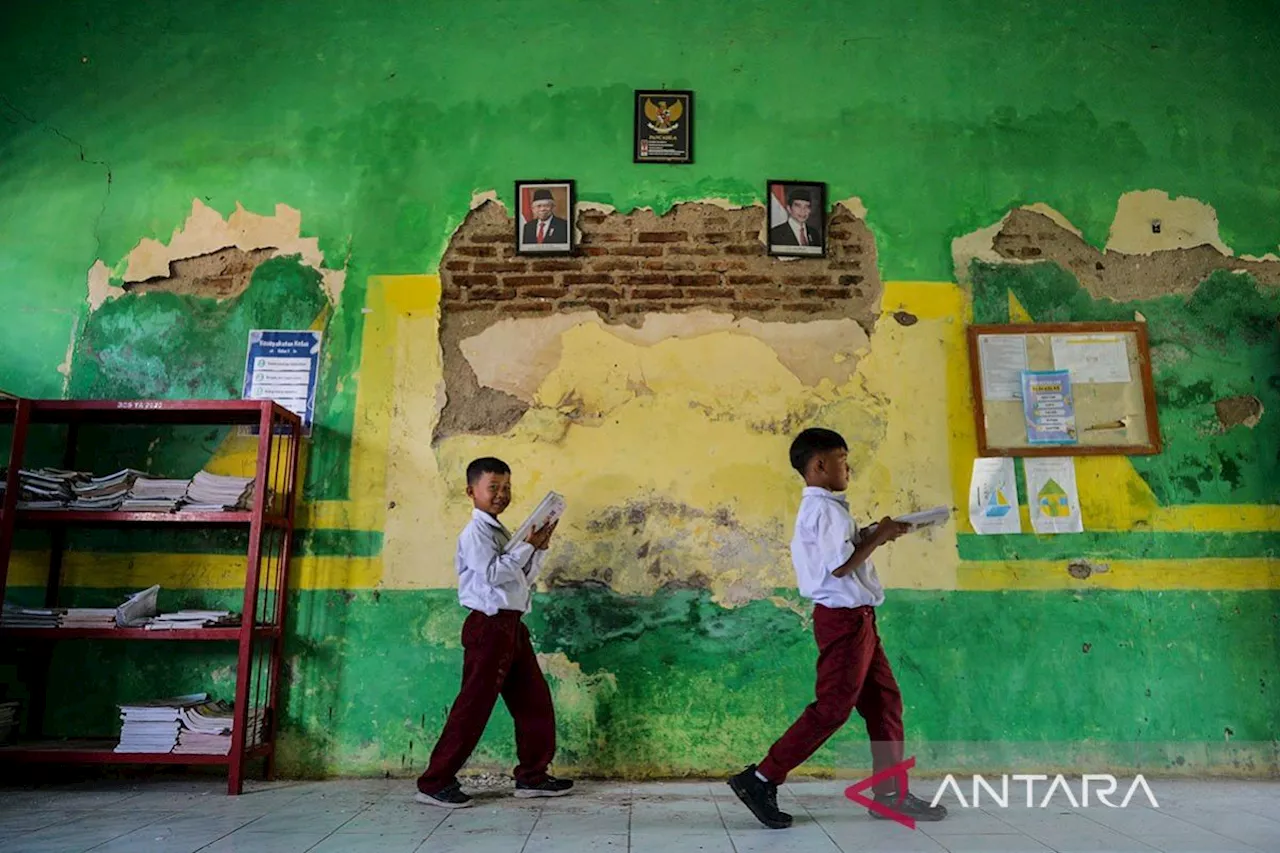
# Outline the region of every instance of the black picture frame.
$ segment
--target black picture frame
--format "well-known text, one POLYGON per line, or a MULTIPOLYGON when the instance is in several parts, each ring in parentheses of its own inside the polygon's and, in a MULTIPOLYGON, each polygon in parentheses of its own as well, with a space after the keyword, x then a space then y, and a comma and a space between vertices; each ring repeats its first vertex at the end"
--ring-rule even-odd
POLYGON ((541 179, 537 180, 516 180, 515 185, 515 204, 514 231, 515 251, 517 255, 537 257, 553 257, 570 255, 574 252, 576 193, 575 181, 571 179, 541 179), (538 243, 536 236, 536 224, 538 220, 533 205, 535 200, 533 196, 543 189, 551 196, 552 204, 550 222, 542 243, 538 243))
POLYGON ((775 257, 806 258, 825 258, 827 254, 827 185, 823 182, 771 179, 766 181, 765 205, 766 209, 766 242, 768 255, 775 257), (810 201, 809 213, 804 223, 808 244, 802 246, 799 231, 789 226, 793 190, 809 195, 810 201), (815 197, 819 200, 815 208, 811 201, 815 197))
POLYGON ((688 164, 693 163, 694 123, 694 92, 690 90, 658 90, 643 89, 634 91, 633 108, 633 163, 688 164), (668 110, 678 106, 678 115, 673 119, 650 114, 655 109, 664 108, 668 110), (665 120, 671 124, 671 131, 664 131, 662 125, 665 120))

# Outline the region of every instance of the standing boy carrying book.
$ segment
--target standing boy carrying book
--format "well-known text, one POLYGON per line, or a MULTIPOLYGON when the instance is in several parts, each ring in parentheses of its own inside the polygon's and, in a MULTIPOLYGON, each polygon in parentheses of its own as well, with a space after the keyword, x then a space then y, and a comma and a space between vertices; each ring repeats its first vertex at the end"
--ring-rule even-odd
POLYGON ((456 776, 476 747, 500 695, 514 720, 518 762, 514 772, 516 797, 553 797, 566 795, 574 784, 546 773, 555 752, 555 718, 551 695, 534 653, 528 631, 520 619, 529 610, 532 586, 542 564, 557 522, 532 530, 526 541, 508 547, 511 535, 497 518, 511 502, 511 469, 504 461, 490 457, 474 460, 467 468, 467 493, 474 503, 472 518, 459 536, 456 560, 460 603, 471 610, 460 633, 464 650, 462 685, 424 774, 417 779, 417 802, 453 809, 469 806, 472 799, 462 791, 456 776))
MULTIPOLYGON (((874 771, 883 771, 903 761, 902 697, 877 632, 875 608, 884 602, 884 592, 870 558, 874 550, 907 532, 908 526, 887 517, 861 536, 843 495, 849 483, 848 445, 837 432, 813 427, 805 430, 791 443, 790 464, 806 480, 791 547, 800 594, 814 602, 814 633, 819 648, 815 700, 771 748, 764 760, 728 780, 732 790, 765 826, 778 829, 789 827, 793 818, 776 807, 776 787, 842 727, 855 708, 864 719, 871 742, 874 771)), ((931 807, 889 778, 875 787, 876 798, 904 816, 923 821, 942 820, 946 815, 945 807, 931 807)))

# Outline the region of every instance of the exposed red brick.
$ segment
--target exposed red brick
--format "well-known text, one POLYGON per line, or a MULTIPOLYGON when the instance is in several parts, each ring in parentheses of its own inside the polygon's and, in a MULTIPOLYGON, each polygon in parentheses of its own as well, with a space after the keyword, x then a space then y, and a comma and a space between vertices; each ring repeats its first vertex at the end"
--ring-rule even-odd
POLYGON ((843 286, 855 286, 860 284, 864 281, 864 277, 860 275, 841 275, 838 279, 838 283, 843 286))
POLYGON ((555 276, 548 274, 530 274, 528 275, 511 275, 503 277, 503 284, 509 287, 521 288, 531 286, 543 286, 555 283, 555 276))
POLYGON ((611 287, 588 286, 573 289, 573 295, 585 299, 620 299, 624 298, 623 292, 619 289, 611 287))
POLYGON ((452 260, 445 263, 445 269, 449 271, 468 271, 471 267, 472 262, 460 260, 452 260))
POLYGON ((684 294, 687 298, 718 299, 732 298, 736 295, 732 289, 721 287, 682 287, 684 294))
POLYGON ((715 273, 702 273, 704 274, 686 275, 675 275, 671 277, 671 282, 676 285, 681 286, 717 286, 721 284, 721 279, 719 275, 715 273))
POLYGON ((634 297, 642 299, 657 299, 680 298, 685 294, 679 289, 675 288, 653 287, 637 287, 634 292, 634 297))
POLYGON ((853 261, 833 261, 828 264, 828 267, 833 270, 861 270, 861 261, 855 260, 853 261))
POLYGON ((797 291, 797 295, 803 298, 824 299, 843 299, 848 297, 847 291, 843 288, 832 286, 825 287, 807 287, 801 288, 797 291))
POLYGON ((728 307, 732 304, 732 300, 728 298, 717 300, 684 298, 686 299, 673 299, 668 302, 669 306, 674 309, 690 308, 721 307, 728 307))
POLYGON ((560 286, 534 286, 532 287, 522 287, 519 291, 520 297, 559 298, 565 296, 568 292, 567 288, 560 286))
POLYGON ((512 291, 498 287, 482 287, 473 289, 470 293, 470 299, 477 301, 503 301, 513 299, 516 294, 512 291))
POLYGON ((589 232, 582 235, 582 244, 607 243, 631 243, 631 235, 626 233, 595 232, 589 232))
POLYGON ((688 241, 689 237, 688 233, 683 231, 660 231, 658 232, 642 232, 637 235, 637 241, 642 244, 649 243, 675 243, 688 241))
POLYGON ((575 274, 572 273, 563 275, 563 281, 566 285, 609 284, 613 282, 613 277, 608 275, 596 273, 581 273, 575 274))
POLYGON ((850 240, 854 235, 849 230, 842 228, 833 228, 828 233, 830 240, 850 240))
POLYGON ((580 222, 584 224, 598 224, 604 222, 608 215, 604 212, 599 210, 584 210, 579 215, 580 222))
POLYGON ((541 315, 550 314, 555 311, 555 303, 550 301, 528 301, 518 300, 502 304, 502 313, 506 315, 516 314, 531 315, 541 315))
POLYGON ((704 266, 709 267, 718 271, 731 271, 748 269, 748 263, 744 260, 734 260, 719 259, 705 262, 704 266))
POLYGON ((658 246, 618 246, 608 250, 610 254, 618 256, 651 257, 662 255, 662 248, 658 246))
POLYGON ((454 247, 453 251, 460 255, 472 257, 494 257, 497 253, 492 246, 468 246, 464 245, 454 247))
POLYGON ((609 255, 611 250, 609 248, 600 246, 583 246, 582 250, 586 255, 594 257, 609 255))
POLYGON ((647 260, 643 262, 643 268, 647 270, 672 271, 685 271, 697 269, 697 264, 692 261, 686 261, 667 259, 660 259, 656 260, 647 260))
POLYGON ((458 285, 462 287, 489 286, 494 286, 498 285, 498 279, 496 275, 490 274, 473 274, 469 275, 458 275, 452 276, 452 280, 458 285))
POLYGON ((557 305, 557 309, 561 311, 572 310, 580 310, 586 308, 592 309, 606 315, 611 314, 612 306, 607 302, 596 300, 562 300, 557 305))
POLYGON ((623 311, 637 313, 651 313, 666 311, 666 304, 658 301, 634 300, 617 306, 619 311, 623 311))
POLYGON ((763 313, 779 309, 779 304, 775 302, 765 301, 743 300, 736 300, 732 305, 735 311, 742 312, 763 313))
POLYGON ((712 232, 705 234, 702 238, 704 242, 712 244, 722 244, 732 242, 739 239, 737 232, 712 232))
POLYGON ((758 286, 745 286, 737 288, 736 292, 739 298, 745 300, 758 300, 781 299, 788 296, 788 292, 783 288, 775 286, 756 285, 758 286))
POLYGON ((776 280, 768 276, 743 274, 728 275, 728 283, 731 285, 751 285, 774 284, 776 280))
POLYGON ((527 269, 529 265, 523 262, 503 261, 476 261, 473 268, 478 272, 513 273, 523 272, 527 269))
POLYGON ((666 252, 670 255, 691 255, 704 256, 715 255, 719 253, 718 249, 708 246, 668 246, 666 252))
POLYGON ((782 280, 785 284, 798 286, 803 285, 816 285, 820 286, 832 284, 832 280, 829 276, 817 275, 799 275, 795 276, 787 276, 782 280))
POLYGON ((591 262, 590 266, 593 270, 604 271, 616 271, 621 270, 625 271, 636 270, 638 261, 616 258, 601 258, 591 262))
POLYGON ((475 234, 470 237, 470 241, 476 243, 496 243, 514 240, 514 235, 511 233, 482 233, 475 234))
POLYGON ((765 247, 761 244, 757 243, 755 244, 748 244, 728 245, 724 247, 724 251, 729 254, 736 255, 758 255, 764 253, 765 247))
POLYGON ((621 276, 621 280, 623 284, 644 286, 653 285, 668 285, 672 283, 672 276, 666 274, 652 273, 640 273, 621 276))
POLYGON ((531 272, 573 271, 577 271, 583 269, 584 261, 579 259, 564 259, 554 260, 548 259, 546 260, 534 261, 531 265, 531 272))

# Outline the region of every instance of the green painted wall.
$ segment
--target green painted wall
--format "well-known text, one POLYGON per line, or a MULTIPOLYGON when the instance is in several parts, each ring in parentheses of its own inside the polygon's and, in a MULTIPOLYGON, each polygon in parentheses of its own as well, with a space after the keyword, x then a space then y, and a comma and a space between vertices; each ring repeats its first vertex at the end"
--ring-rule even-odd
MULTIPOLYGON (((630 209, 706 197, 759 201, 767 176, 826 179, 832 200, 857 195, 866 203, 884 279, 952 280, 950 243, 1022 203, 1047 202, 1102 246, 1120 194, 1149 186, 1214 204, 1224 240, 1242 254, 1275 249, 1280 210, 1280 127, 1267 112, 1280 96, 1274 67, 1280 32, 1272 3, 1080 2, 1044 10, 1021 3, 930 0, 907 7, 873 2, 569 2, 536 19, 521 4, 493 1, 359 4, 22 2, 0 8, 0 317, 0 388, 32 395, 235 395, 247 327, 308 327, 326 304, 314 274, 287 258, 260 268, 245 296, 231 304, 179 296, 122 297, 89 314, 85 273, 99 258, 115 271, 141 237, 167 240, 197 198, 221 212, 295 207, 331 266, 347 266, 347 285, 326 324, 326 366, 307 491, 311 498, 345 497, 367 276, 433 271, 473 192, 495 188, 506 199, 515 177, 574 176, 582 199, 630 209), (631 165, 629 92, 653 84, 697 90, 697 164, 671 169, 631 165)), ((1032 762, 1134 766, 1145 743, 1153 766, 1273 771, 1278 657, 1277 592, 894 592, 881 620, 908 704, 908 734, 934 767, 1032 762)), ((564 760, 599 773, 717 772, 755 757, 809 697, 813 646, 799 617, 768 602, 726 611, 692 591, 631 600, 584 588, 539 596, 532 623, 542 651, 564 653, 583 673, 558 685, 564 760)), ((972 278, 977 319, 1000 321, 1011 289, 1037 320, 1149 317, 1155 346, 1183 346, 1191 357, 1156 373, 1169 453, 1135 464, 1162 503, 1277 504, 1277 296, 1243 276, 1215 276, 1194 295, 1121 303, 1091 299, 1058 267, 977 267, 972 278), (1256 393, 1271 415, 1257 430, 1205 435, 1216 397, 1256 393)), ((419 767, 457 686, 461 613, 451 591, 300 591, 291 636, 284 765, 297 774, 407 772, 419 767)), ((156 687, 226 689, 230 660, 208 650, 63 645, 58 658, 64 689, 95 684, 79 707, 52 720, 62 731, 109 730, 114 702, 156 687)), ((1101 533, 1074 540, 960 538, 963 560, 1276 557, 1277 536, 1269 534, 1101 533)), ((225 536, 188 541, 90 534, 76 539, 78 548, 221 552, 236 548, 225 536)), ((381 531, 305 533, 306 553, 373 555, 381 548, 381 531)), ((219 440, 215 434, 162 436, 156 467, 198 466, 219 440)), ((862 767, 863 735, 852 725, 817 760, 823 766, 862 767)), ((499 713, 478 763, 511 761, 509 721, 499 713)), ((221 593, 179 589, 172 604, 218 601, 221 593)), ((128 450, 103 438, 95 451, 103 461, 128 450)), ((82 601, 109 600, 115 591, 90 590, 82 601)))

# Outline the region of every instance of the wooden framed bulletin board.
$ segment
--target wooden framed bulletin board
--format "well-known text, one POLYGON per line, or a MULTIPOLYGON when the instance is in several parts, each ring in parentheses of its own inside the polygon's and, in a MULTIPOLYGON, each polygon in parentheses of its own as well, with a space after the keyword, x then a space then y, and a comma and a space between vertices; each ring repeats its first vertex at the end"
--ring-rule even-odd
POLYGON ((1140 322, 976 325, 967 329, 979 456, 1154 455, 1162 451, 1146 325, 1140 322))

